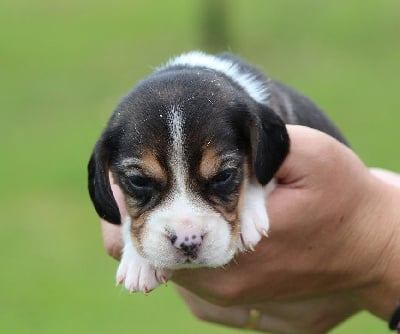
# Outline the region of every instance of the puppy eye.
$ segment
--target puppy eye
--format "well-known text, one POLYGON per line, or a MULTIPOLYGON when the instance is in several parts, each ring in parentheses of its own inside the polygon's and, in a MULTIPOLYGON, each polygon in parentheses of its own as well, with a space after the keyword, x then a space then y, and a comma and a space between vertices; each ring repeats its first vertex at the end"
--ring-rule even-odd
POLYGON ((228 169, 221 171, 215 175, 212 179, 212 182, 215 184, 220 184, 220 185, 228 183, 231 181, 232 181, 234 174, 234 170, 232 169, 228 169))
POLYGON ((129 177, 129 181, 132 187, 136 189, 147 189, 151 187, 152 187, 152 183, 151 179, 145 176, 139 175, 133 175, 129 177))

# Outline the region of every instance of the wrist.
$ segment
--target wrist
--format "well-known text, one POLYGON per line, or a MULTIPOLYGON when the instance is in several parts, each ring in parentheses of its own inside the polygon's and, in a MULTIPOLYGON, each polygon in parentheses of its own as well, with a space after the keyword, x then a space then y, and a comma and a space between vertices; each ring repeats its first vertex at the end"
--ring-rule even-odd
POLYGON ((375 193, 369 200, 369 204, 365 208, 364 212, 369 212, 368 216, 368 220, 364 221, 364 229, 369 229, 365 232, 370 237, 369 244, 364 244, 375 252, 370 258, 369 266, 371 275, 368 284, 361 288, 356 293, 356 300, 360 307, 385 320, 389 321, 396 309, 400 303, 400 207, 399 203, 400 197, 400 189, 378 180, 374 185, 375 193))

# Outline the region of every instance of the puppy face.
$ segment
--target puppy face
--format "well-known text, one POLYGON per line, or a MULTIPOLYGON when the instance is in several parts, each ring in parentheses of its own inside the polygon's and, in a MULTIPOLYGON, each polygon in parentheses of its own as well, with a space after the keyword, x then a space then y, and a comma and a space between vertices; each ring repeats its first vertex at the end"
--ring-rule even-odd
POLYGON ((288 139, 283 122, 267 106, 254 101, 241 87, 221 73, 204 68, 182 68, 178 67, 157 72, 141 83, 122 100, 97 144, 89 164, 89 190, 95 206, 100 216, 113 223, 120 223, 119 213, 109 185, 107 171, 111 171, 123 191, 130 221, 130 236, 137 251, 157 268, 178 268, 188 266, 220 266, 230 261, 236 251, 241 227, 240 216, 243 194, 251 178, 264 185, 269 181, 287 153, 288 139))

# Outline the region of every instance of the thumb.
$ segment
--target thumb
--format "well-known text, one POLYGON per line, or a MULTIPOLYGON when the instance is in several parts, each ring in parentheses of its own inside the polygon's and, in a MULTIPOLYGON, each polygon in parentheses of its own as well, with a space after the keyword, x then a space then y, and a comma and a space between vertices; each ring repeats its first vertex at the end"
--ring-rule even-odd
POLYGON ((332 151, 339 142, 332 137, 318 130, 304 126, 296 125, 288 125, 286 126, 290 140, 290 150, 285 160, 276 173, 275 176, 281 184, 290 184, 307 176, 310 172, 316 168, 316 163, 324 163, 328 153, 332 152, 332 151))
POLYGON ((331 154, 338 143, 335 139, 317 130, 303 126, 293 125, 287 125, 287 128, 291 142, 289 154, 275 175, 277 182, 277 186, 268 197, 267 204, 268 213, 275 230, 274 222, 284 225, 287 223, 292 223, 308 213, 313 207, 315 193, 312 188, 315 181, 317 172, 322 175, 325 169, 326 161, 331 157, 326 155, 331 154))

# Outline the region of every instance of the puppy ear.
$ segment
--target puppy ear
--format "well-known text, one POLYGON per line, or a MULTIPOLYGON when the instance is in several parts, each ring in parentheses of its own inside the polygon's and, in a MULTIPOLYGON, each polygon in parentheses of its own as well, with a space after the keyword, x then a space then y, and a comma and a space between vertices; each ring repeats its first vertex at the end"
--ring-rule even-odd
POLYGON ((258 112, 253 114, 253 121, 250 127, 250 136, 251 144, 253 169, 258 180, 263 186, 271 180, 289 152, 290 142, 286 127, 283 121, 273 110, 266 106, 261 106, 258 112))
POLYGON ((106 145, 100 140, 96 145, 88 164, 88 188, 91 199, 99 216, 109 222, 115 224, 121 224, 121 219, 119 210, 111 189, 109 177, 109 150, 105 147, 106 145))

